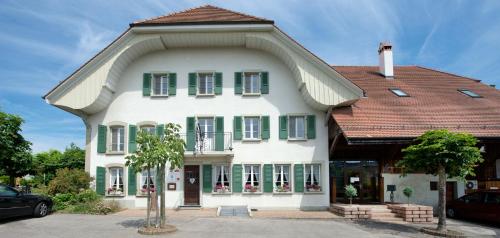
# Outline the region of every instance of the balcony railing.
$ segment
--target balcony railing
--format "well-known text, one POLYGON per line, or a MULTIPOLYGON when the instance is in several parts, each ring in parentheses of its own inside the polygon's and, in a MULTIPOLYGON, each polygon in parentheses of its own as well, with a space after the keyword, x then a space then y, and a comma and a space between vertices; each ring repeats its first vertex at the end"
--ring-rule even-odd
POLYGON ((202 154, 206 152, 217 152, 232 151, 232 132, 216 132, 204 133, 202 132, 198 134, 194 132, 192 133, 188 133, 180 134, 181 138, 186 142, 186 151, 190 151, 198 154, 202 154))

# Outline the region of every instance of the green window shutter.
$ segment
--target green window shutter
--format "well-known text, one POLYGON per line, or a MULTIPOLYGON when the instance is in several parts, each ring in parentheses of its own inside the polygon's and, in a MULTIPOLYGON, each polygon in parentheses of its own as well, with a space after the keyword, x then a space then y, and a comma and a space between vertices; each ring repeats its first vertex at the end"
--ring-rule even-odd
POLYGON ((270 138, 270 121, 269 116, 262 116, 261 119, 261 139, 265 140, 270 138))
POLYGON ((136 152, 137 144, 136 146, 137 129, 135 125, 129 125, 129 142, 128 149, 129 153, 133 153, 136 152))
POLYGON ((164 135, 164 125, 157 125, 156 128, 156 135, 160 136, 161 137, 165 136, 164 135))
POLYGON ((203 165, 203 192, 207 193, 211 193, 212 191, 212 165, 203 165))
POLYGON ((234 91, 235 89, 235 94, 242 94, 242 72, 235 72, 235 86, 234 91))
POLYGON ((264 180, 264 192, 273 192, 273 168, 272 164, 266 164, 263 166, 264 180))
POLYGON ((143 96, 150 96, 151 92, 151 74, 149 73, 144 73, 143 76, 143 96))
POLYGON ((307 123, 306 127, 307 129, 307 138, 310 139, 315 139, 316 137, 316 125, 315 120, 316 122, 315 115, 308 115, 307 118, 306 123, 307 123))
POLYGON ((304 168, 302 164, 297 164, 295 165, 294 166, 294 184, 295 192, 304 192, 304 168))
POLYGON ((96 170, 96 178, 95 176, 96 184, 96 193, 100 195, 105 195, 105 184, 106 168, 102 167, 97 167, 96 170))
POLYGON ((288 120, 287 116, 280 116, 279 119, 279 139, 288 139, 288 120))
POLYGON ((242 117, 240 116, 234 116, 233 124, 234 134, 234 140, 241 140, 242 138, 242 117))
POLYGON ((233 193, 241 193, 242 191, 242 165, 236 164, 232 166, 232 189, 233 193))
POLYGON ((215 95, 221 95, 222 93, 223 84, 223 80, 222 73, 220 72, 216 72, 215 75, 215 84, 214 91, 215 95))
POLYGON ((177 81, 176 73, 170 73, 168 77, 169 77, 169 85, 168 92, 169 96, 171 96, 176 95, 176 91, 177 81))
POLYGON ((104 125, 98 125, 98 132, 97 141, 98 139, 97 146, 97 152, 100 153, 106 153, 106 143, 107 131, 107 127, 104 125))
POLYGON ((189 151, 194 151, 195 143, 195 118, 193 117, 187 117, 186 122, 186 150, 189 151))
POLYGON ((137 186, 136 181, 136 174, 134 168, 133 168, 129 166, 128 169, 128 195, 136 195, 137 186))
POLYGON ((197 89, 197 74, 195 73, 189 73, 188 80, 188 95, 196 95, 197 89))
POLYGON ((268 72, 261 72, 261 94, 268 94, 269 92, 269 79, 268 72))
POLYGON ((215 150, 218 151, 224 151, 224 117, 216 117, 215 120, 216 127, 215 134, 215 150))

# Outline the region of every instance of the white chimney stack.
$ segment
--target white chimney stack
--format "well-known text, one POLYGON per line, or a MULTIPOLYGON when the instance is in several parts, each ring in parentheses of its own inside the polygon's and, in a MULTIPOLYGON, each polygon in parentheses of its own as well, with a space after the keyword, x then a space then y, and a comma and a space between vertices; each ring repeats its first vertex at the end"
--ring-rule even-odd
POLYGON ((386 42, 382 42, 379 46, 378 52, 379 56, 379 69, 380 73, 388 79, 393 79, 394 77, 393 57, 392 50, 392 46, 390 43, 386 42))

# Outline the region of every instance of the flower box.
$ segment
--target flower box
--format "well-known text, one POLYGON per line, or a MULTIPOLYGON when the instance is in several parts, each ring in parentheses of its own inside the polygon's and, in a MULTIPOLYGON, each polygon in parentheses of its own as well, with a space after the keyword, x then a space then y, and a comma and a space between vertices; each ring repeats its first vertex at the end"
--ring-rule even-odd
POLYGON ((120 196, 124 195, 123 190, 120 188, 108 188, 107 193, 110 196, 120 196))
POLYGON ((309 192, 321 192, 321 186, 316 184, 312 184, 314 185, 306 185, 306 191, 309 192))
POLYGON ((252 186, 248 184, 244 186, 246 187, 245 188, 244 191, 247 192, 254 193, 259 191, 259 186, 252 186))
POLYGON ((284 186, 279 186, 275 187, 275 192, 282 193, 287 193, 291 192, 290 186, 287 184, 282 185, 284 186))
POLYGON ((216 185, 215 190, 214 192, 217 193, 221 193, 221 194, 225 193, 229 193, 231 192, 229 186, 216 185))

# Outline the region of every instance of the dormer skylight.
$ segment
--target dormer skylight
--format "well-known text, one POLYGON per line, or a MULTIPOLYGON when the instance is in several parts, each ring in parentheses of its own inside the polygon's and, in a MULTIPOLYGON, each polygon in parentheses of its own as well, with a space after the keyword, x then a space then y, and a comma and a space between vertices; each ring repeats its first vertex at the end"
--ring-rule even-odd
POLYGON ((409 97, 409 95, 404 91, 398 88, 389 88, 390 91, 399 97, 409 97))
POLYGON ((478 94, 470 90, 466 89, 458 89, 458 91, 470 97, 475 98, 480 98, 483 97, 478 94))

